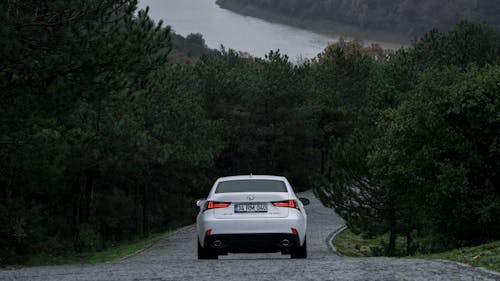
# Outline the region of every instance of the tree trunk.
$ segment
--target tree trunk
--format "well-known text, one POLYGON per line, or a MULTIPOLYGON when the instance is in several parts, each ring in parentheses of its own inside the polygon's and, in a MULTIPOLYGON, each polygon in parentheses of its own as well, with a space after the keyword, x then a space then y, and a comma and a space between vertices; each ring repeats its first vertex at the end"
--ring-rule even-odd
POLYGON ((90 207, 92 202, 93 192, 94 178, 95 172, 88 170, 83 173, 84 174, 79 174, 76 179, 74 185, 73 215, 73 242, 75 251, 80 252, 82 251, 83 245, 81 237, 82 225, 89 223, 90 219, 90 207))
POLYGON ((396 219, 395 210, 391 208, 389 216, 390 230, 389 245, 388 243, 387 254, 389 256, 394 256, 395 254, 395 247, 397 235, 396 223, 396 219))
POLYGON ((142 234, 143 231, 141 221, 142 220, 141 211, 142 206, 141 201, 141 196, 139 191, 139 187, 136 185, 134 188, 134 214, 135 234, 138 235, 142 234))
POLYGON ((406 233, 406 255, 409 256, 412 254, 411 251, 411 246, 412 240, 411 233, 411 229, 409 228, 406 233))
POLYGON ((105 222, 101 222, 100 225, 100 238, 99 245, 97 245, 97 251, 102 251, 106 249, 106 241, 108 241, 109 237, 109 233, 108 226, 105 222))
POLYGON ((326 135, 325 137, 324 135, 320 150, 321 151, 320 168, 320 174, 323 178, 325 176, 328 170, 327 166, 329 150, 329 139, 326 135))
POLYGON ((82 223, 89 223, 90 221, 90 207, 92 202, 93 196, 94 179, 95 179, 96 172, 91 170, 86 170, 84 174, 83 198, 82 202, 83 206, 82 219, 82 223))
POLYGON ((81 230, 82 218, 82 202, 83 192, 82 188, 83 184, 82 183, 83 179, 81 175, 78 175, 75 180, 74 185, 73 213, 73 244, 75 252, 81 252, 82 250, 81 230))
POLYGON ((150 225, 149 218, 150 220, 149 213, 149 192, 148 183, 145 183, 143 189, 143 202, 142 207, 143 205, 143 233, 144 237, 148 237, 150 233, 150 225))
POLYGON ((321 151, 320 164, 320 175, 323 176, 324 176, 325 165, 325 161, 326 157, 325 156, 324 149, 325 148, 321 147, 321 151))

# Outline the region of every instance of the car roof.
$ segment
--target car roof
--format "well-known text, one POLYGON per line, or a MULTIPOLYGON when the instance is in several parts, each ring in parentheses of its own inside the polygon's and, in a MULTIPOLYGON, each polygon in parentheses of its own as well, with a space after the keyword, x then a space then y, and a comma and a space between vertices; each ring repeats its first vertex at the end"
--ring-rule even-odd
POLYGON ((238 175, 236 176, 232 176, 222 177, 217 180, 217 181, 221 181, 240 180, 250 180, 254 179, 263 180, 277 180, 286 181, 286 178, 282 176, 266 175, 238 175))

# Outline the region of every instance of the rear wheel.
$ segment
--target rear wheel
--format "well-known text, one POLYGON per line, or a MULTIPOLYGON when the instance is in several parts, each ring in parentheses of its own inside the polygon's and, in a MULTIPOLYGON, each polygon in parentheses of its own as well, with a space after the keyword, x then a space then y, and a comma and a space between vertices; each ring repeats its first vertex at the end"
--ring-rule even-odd
POLYGON ((197 239, 198 240, 197 244, 198 246, 197 253, 198 259, 218 259, 218 255, 212 250, 208 248, 203 248, 200 244, 199 240, 197 239))
POLYGON ((291 258, 294 259, 303 259, 307 258, 307 241, 305 237, 303 245, 301 247, 300 245, 291 250, 291 258))

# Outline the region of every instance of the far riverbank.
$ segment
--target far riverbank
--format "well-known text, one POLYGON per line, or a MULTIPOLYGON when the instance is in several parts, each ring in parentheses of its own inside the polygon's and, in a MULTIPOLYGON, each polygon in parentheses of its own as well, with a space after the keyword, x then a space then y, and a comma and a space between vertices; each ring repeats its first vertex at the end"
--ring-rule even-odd
POLYGON ((229 1, 225 1, 217 0, 216 2, 219 7, 236 13, 262 19, 270 22, 283 24, 300 28, 328 36, 343 37, 347 39, 360 38, 367 44, 375 43, 380 45, 385 49, 398 49, 411 44, 412 39, 399 33, 385 32, 387 31, 368 30, 332 21, 301 19, 274 12, 254 6, 245 5, 229 1))

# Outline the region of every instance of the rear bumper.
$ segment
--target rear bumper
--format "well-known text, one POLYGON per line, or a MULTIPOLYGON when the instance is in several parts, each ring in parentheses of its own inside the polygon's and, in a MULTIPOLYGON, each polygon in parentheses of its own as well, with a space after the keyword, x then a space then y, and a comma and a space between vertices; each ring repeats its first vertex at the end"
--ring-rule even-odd
POLYGON ((215 250, 220 254, 233 253, 272 253, 277 252, 288 253, 290 249, 300 245, 300 240, 298 235, 287 233, 259 233, 255 234, 217 234, 206 236, 204 246, 215 250))
POLYGON ((205 240, 206 233, 209 229, 211 234, 207 237, 218 235, 236 235, 233 237, 240 237, 237 235, 263 235, 263 237, 269 236, 272 241, 272 236, 294 235, 292 232, 292 228, 296 229, 298 233, 297 237, 300 241, 300 245, 302 245, 306 234, 306 229, 307 221, 305 216, 299 210, 291 210, 288 217, 280 218, 274 218, 236 219, 218 219, 214 217, 212 212, 208 211, 200 213, 197 219, 197 230, 200 246, 209 245, 205 240))
POLYGON ((264 219, 214 219, 210 217, 206 217, 199 222, 201 229, 211 229, 213 234, 237 234, 260 233, 291 233, 291 228, 302 229, 300 218, 296 217, 264 219))

